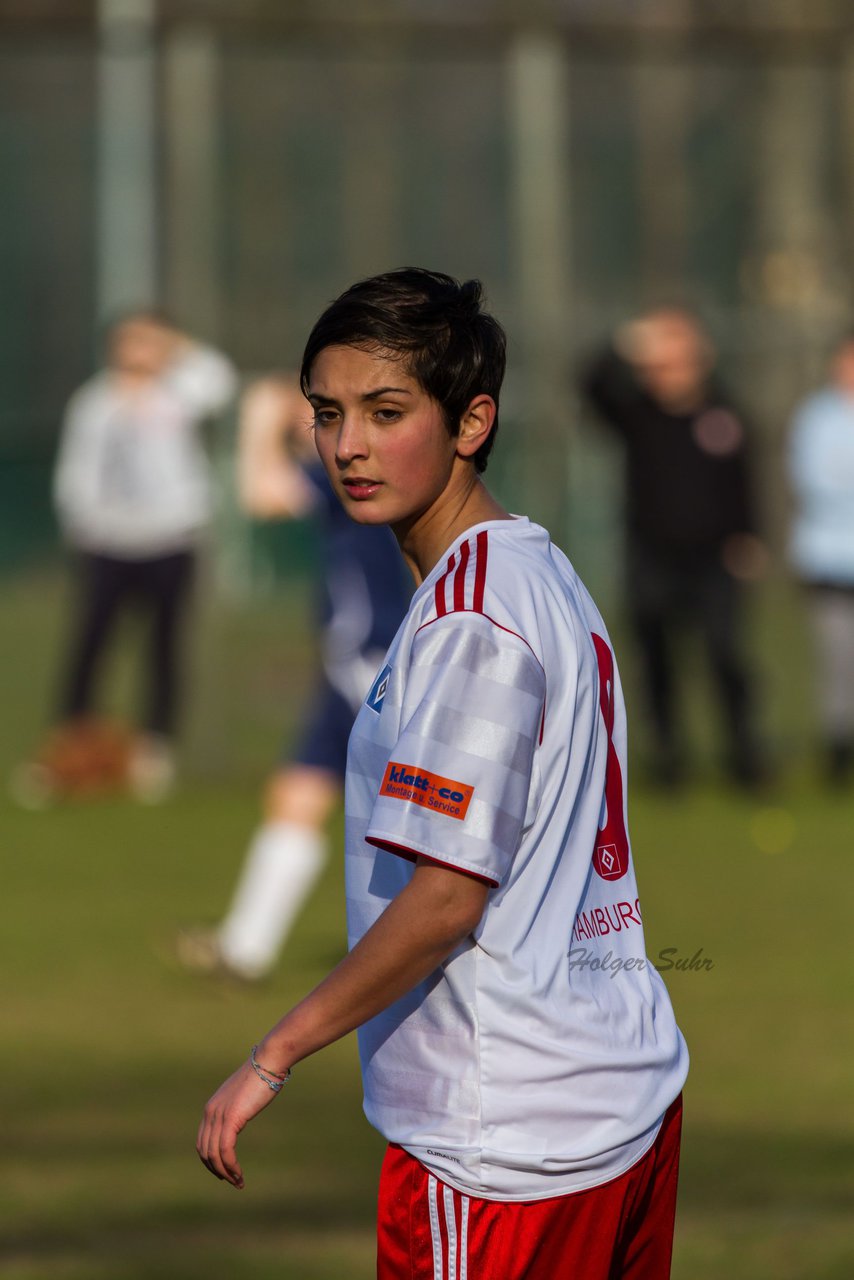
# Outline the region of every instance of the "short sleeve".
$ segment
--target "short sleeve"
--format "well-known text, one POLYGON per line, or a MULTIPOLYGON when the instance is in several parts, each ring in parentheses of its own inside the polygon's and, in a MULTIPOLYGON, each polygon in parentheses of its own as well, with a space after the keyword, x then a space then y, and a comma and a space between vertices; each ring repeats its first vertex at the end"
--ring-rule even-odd
POLYGON ((367 842, 409 856, 420 854, 500 885, 509 871, 532 807, 532 788, 545 699, 545 673, 526 641, 476 613, 455 613, 427 625, 418 632, 412 647, 403 703, 400 735, 387 760, 366 835, 367 842))

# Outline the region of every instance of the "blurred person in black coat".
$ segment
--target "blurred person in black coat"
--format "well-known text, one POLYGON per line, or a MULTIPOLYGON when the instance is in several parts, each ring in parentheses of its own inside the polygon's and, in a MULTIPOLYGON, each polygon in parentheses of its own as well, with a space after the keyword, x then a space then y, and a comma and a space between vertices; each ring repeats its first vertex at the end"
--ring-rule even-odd
POLYGON ((685 757, 677 710, 675 637, 686 623, 698 629, 709 659, 721 708, 727 748, 726 762, 729 775, 741 785, 754 785, 764 776, 754 721, 752 681, 744 650, 743 585, 760 574, 766 555, 757 533, 748 462, 748 445, 744 420, 714 379, 715 352, 707 333, 690 311, 660 307, 624 325, 583 371, 583 389, 593 406, 622 439, 625 459, 626 587, 628 610, 637 638, 654 742, 654 769, 659 782, 673 784, 683 780, 685 757))

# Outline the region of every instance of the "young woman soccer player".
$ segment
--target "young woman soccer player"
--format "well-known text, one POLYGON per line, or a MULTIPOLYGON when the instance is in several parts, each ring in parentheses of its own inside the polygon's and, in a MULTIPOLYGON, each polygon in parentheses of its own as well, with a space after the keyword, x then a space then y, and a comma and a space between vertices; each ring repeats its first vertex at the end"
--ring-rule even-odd
POLYGON ((505 352, 503 330, 481 308, 480 285, 410 268, 356 284, 326 310, 309 336, 302 367, 302 385, 315 410, 317 450, 345 509, 360 524, 390 524, 417 583, 413 602, 354 725, 348 758, 346 847, 349 954, 314 991, 282 1018, 208 1102, 198 1136, 199 1157, 217 1177, 243 1187, 235 1140, 242 1127, 276 1096, 294 1064, 358 1027, 367 1116, 390 1142, 380 1182, 378 1276, 383 1280, 498 1279, 662 1280, 669 1275, 686 1051, 661 979, 645 958, 640 910, 626 823, 626 711, 603 619, 567 560, 538 525, 504 512, 479 479, 495 437, 505 352))

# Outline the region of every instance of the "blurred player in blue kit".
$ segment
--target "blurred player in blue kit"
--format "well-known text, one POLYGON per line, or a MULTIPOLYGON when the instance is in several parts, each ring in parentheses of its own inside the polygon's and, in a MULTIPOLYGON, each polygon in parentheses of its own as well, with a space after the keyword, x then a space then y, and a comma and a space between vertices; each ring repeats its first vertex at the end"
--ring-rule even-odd
POLYGON ((687 1053, 662 980, 647 958, 626 815, 626 710, 605 623, 568 561, 541 527, 505 511, 481 481, 494 440, 505 359, 504 331, 482 308, 480 284, 409 268, 357 283, 328 307, 309 335, 300 378, 314 410, 316 447, 343 510, 363 528, 391 527, 417 585, 409 610, 358 713, 349 742, 345 802, 346 890, 350 952, 310 994, 283 1016, 207 1103, 196 1143, 201 1160, 216 1177, 243 1187, 235 1140, 242 1128, 279 1094, 294 1065, 358 1027, 366 1116, 390 1143, 379 1182, 378 1280, 556 1280, 665 1280, 669 1277, 687 1053))
POLYGON ((244 511, 259 520, 313 519, 319 542, 318 608, 320 672, 296 746, 290 746, 266 785, 263 821, 253 836, 228 913, 216 928, 187 930, 178 937, 178 956, 185 967, 201 972, 224 973, 249 981, 264 977, 272 968, 295 921, 323 871, 328 853, 327 823, 342 798, 348 739, 353 721, 406 610, 409 594, 408 577, 392 534, 385 528, 362 528, 347 518, 317 457, 311 430, 313 413, 294 376, 272 375, 250 385, 241 402, 238 460, 239 495, 244 511))

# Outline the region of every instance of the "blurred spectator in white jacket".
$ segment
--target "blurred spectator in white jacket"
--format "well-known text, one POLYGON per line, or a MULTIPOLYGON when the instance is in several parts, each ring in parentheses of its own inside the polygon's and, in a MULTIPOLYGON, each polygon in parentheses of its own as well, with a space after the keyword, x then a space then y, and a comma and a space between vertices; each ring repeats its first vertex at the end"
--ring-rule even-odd
POLYGON ((809 612, 814 636, 819 714, 829 780, 839 784, 851 778, 854 767, 854 334, 841 341, 833 355, 828 384, 804 400, 794 414, 788 452, 788 470, 796 506, 790 545, 791 562, 808 591, 809 612))
POLYGON ((174 773, 173 747, 182 682, 179 673, 180 646, 199 542, 212 513, 211 472, 199 430, 203 419, 226 408, 238 384, 234 367, 224 355, 189 338, 156 311, 138 310, 113 323, 107 337, 107 366, 71 396, 63 424, 53 490, 63 535, 74 554, 78 586, 75 614, 64 663, 57 714, 60 725, 79 725, 93 718, 97 677, 118 618, 131 607, 146 615, 145 677, 139 736, 131 763, 131 781, 138 793, 154 798, 169 788, 174 773))

